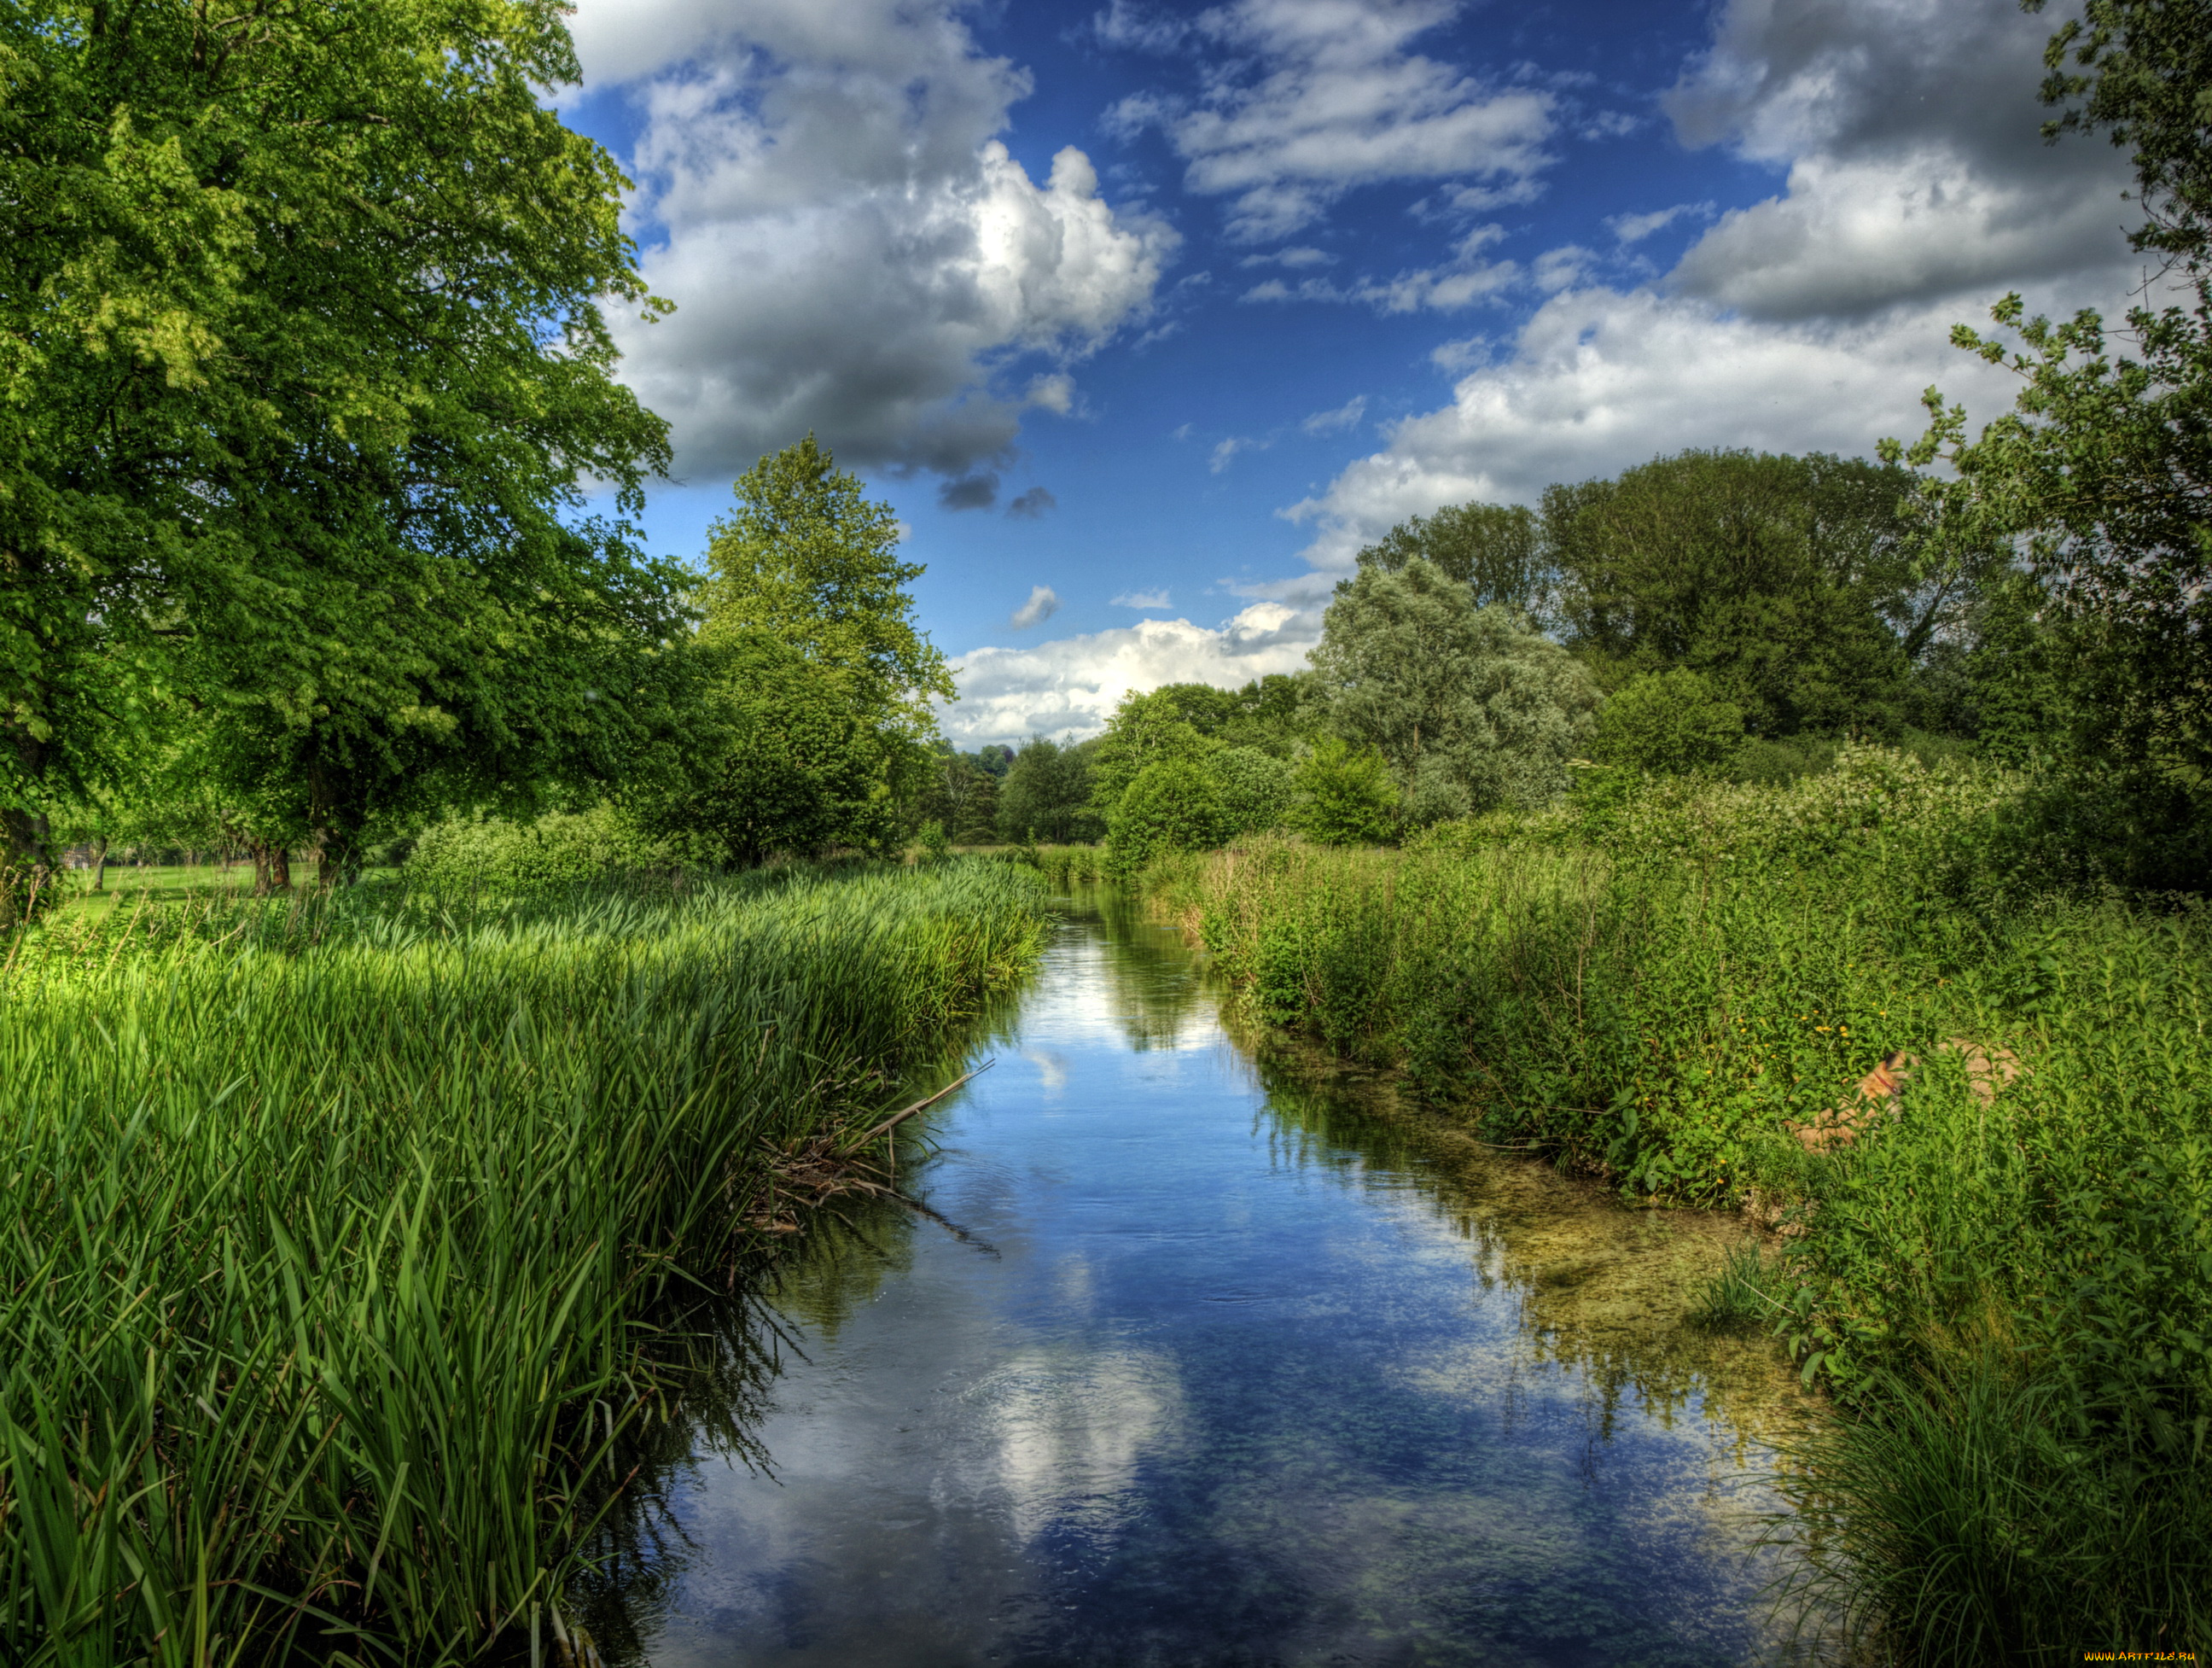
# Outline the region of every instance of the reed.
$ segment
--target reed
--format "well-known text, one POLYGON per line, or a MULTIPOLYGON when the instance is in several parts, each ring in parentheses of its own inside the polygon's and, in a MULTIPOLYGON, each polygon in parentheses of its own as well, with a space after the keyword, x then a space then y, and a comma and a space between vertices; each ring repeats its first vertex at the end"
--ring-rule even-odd
POLYGON ((704 1288, 728 1288, 756 1241, 743 1224, 775 1154, 888 1104, 896 1073, 932 1056, 1034 956, 1046 927, 1036 880, 1000 865, 957 861, 921 873, 790 871, 712 886, 681 900, 588 892, 495 909, 395 891, 337 902, 137 910, 28 935, 14 946, 0 1059, 0 1659, 37 1665, 458 1661, 504 1648, 555 1658, 578 1647, 563 1603, 590 1531, 617 1496, 640 1427, 672 1415, 664 1325, 704 1288))
POLYGON ((1750 1208, 1793 1230, 1760 1260, 1721 1270, 1696 1319, 1774 1330, 1841 1412, 1806 1471, 1822 1578, 1844 1586, 1892 1656, 1938 1662, 2012 1661, 2089 1649, 2212 1648, 2212 916, 2183 900, 2032 897, 2012 874, 1983 885, 1971 861, 2005 781, 1856 753, 1826 778, 1777 788, 1666 789, 1626 807, 1465 825, 1405 850, 1332 851, 1274 839, 1156 867, 1152 901, 1201 940, 1251 1015, 1402 1075, 1413 1089, 1477 1121, 1486 1139, 1542 1152, 1651 1202, 1750 1208), (1862 1103, 1855 1087, 1893 1050, 1915 1057, 1900 1097, 1862 1103), (1801 1141, 1842 1106, 1863 1119, 1850 1143, 1801 1141), (1975 1062, 2003 1056, 2018 1070, 1996 1093, 1975 1062))

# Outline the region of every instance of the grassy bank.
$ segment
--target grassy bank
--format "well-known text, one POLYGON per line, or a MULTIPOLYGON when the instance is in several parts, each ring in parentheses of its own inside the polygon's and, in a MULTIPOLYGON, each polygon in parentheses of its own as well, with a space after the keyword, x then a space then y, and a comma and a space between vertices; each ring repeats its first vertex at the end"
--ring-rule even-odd
POLYGON ((1808 1488, 1832 1575, 1848 1587, 1887 1652, 1917 1661, 2033 1660, 2094 1648, 2212 1648, 2212 922, 2173 900, 2042 899, 1999 865, 2009 781, 1857 752, 1832 774, 1780 788, 1658 789, 1601 809, 1460 825, 1409 851, 1332 851, 1280 843, 1169 863, 1152 874, 1154 898, 1202 938, 1256 1016, 1402 1073, 1425 1095, 1477 1118, 1486 1139, 1544 1152, 1659 1202, 1787 1208, 1793 1234, 1733 1291, 1737 1312, 1760 1313, 1844 1405, 1808 1488), (1893 1050, 1916 1057, 1905 1093, 1855 1144, 1809 1152, 1798 1139, 1893 1050), (1977 1093, 1972 1050, 2019 1072, 1993 1099, 1977 1093))
POLYGON ((622 1482, 614 1462, 669 1396, 656 1330, 702 1286, 726 1287, 757 1238, 746 1227, 769 1154, 887 1104, 897 1070, 926 1059, 1030 962, 1045 929, 1036 880, 1006 865, 959 862, 917 874, 786 872, 724 884, 679 902, 582 897, 469 915, 397 893, 255 905, 219 901, 57 923, 16 945, 0 1035, 0 1659, 33 1664, 456 1661, 493 1649, 557 1656, 556 1609, 581 1542, 622 1482))

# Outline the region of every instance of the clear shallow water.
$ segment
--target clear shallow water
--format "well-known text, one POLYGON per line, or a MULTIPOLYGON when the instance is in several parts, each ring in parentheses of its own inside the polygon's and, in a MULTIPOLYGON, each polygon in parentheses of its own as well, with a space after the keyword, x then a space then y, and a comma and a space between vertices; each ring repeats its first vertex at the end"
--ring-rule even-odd
POLYGON ((904 1179, 969 1239, 900 1212, 864 1215, 800 1256, 772 1297, 774 1365, 697 1431, 662 1483, 663 1521, 626 1598, 636 1659, 656 1664, 953 1668, 957 1665, 1715 1665, 1778 1660, 1789 1626, 1760 1595, 1784 1554, 1759 1549, 1772 1439, 1807 1415, 1789 1373, 1765 1342, 1711 1338, 1679 1324, 1686 1289, 1741 1229, 1707 1217, 1644 1213, 1379 1103, 1371 1087, 1228 1035, 1194 959, 1174 936, 1108 905, 1073 916, 987 1047, 997 1067, 928 1118, 934 1153, 904 1179))

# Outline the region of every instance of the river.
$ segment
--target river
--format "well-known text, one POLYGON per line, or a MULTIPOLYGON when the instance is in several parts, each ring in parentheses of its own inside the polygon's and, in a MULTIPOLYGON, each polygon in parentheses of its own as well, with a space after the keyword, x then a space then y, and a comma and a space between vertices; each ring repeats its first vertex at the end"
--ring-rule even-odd
POLYGON ((1765 1591, 1786 1568, 1772 1445, 1814 1414, 1771 1343, 1710 1336, 1681 1322, 1687 1292, 1746 1229, 1699 1213, 1636 1211, 1535 1161, 1480 1148, 1438 1121, 1392 1107, 1386 1088, 1225 1029, 1198 958, 1110 894, 1073 904, 1040 970, 975 1050, 997 1062, 906 1144, 902 1182, 958 1230, 887 1207, 817 1236, 763 1303, 724 1400, 653 1484, 653 1520, 625 1534, 623 1562, 595 1618, 629 1659, 660 1667, 908 1668, 1320 1665, 1729 1665, 1788 1659, 1792 1624, 1765 1591))

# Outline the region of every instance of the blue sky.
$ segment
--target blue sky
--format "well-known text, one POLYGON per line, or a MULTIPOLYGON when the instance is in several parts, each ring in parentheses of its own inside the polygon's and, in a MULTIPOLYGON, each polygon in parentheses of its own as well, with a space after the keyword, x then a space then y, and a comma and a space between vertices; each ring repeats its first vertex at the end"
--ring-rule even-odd
POLYGON ((2138 276, 2124 247, 2124 159, 2099 142, 2039 142, 2039 51, 2057 14, 2023 18, 2010 0, 1726 0, 1721 4, 1453 4, 1443 0, 1235 0, 1225 5, 960 5, 939 0, 581 0, 574 25, 587 79, 565 113, 621 156, 640 184, 630 219, 647 277, 678 308, 660 325, 617 320, 628 377, 676 429, 678 479, 653 494, 647 531, 656 551, 693 558, 751 459, 812 429, 903 517, 923 625, 963 669, 945 732, 961 745, 1096 730, 1123 693, 1182 677, 1228 685, 1301 663, 1333 585, 1360 545, 1404 516, 1473 498, 1510 502, 1690 445, 1869 453, 1881 435, 1917 431, 1919 391, 1933 380, 1992 414, 2009 393, 1944 341, 2013 288, 2045 311, 2115 303, 2138 276))

